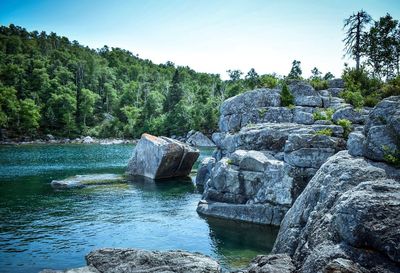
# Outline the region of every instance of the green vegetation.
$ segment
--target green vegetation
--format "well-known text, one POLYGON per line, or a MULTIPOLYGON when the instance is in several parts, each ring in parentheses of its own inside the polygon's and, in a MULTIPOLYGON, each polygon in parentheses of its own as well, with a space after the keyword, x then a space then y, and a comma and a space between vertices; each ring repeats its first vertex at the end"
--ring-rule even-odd
POLYGON ((290 105, 294 105, 294 97, 289 88, 287 84, 283 84, 281 94, 280 92, 281 106, 285 107, 289 107, 290 105))
MULTIPOLYGON (((105 47, 95 50, 80 45, 77 41, 70 41, 53 33, 28 32, 23 28, 12 25, 0 27, 0 126, 9 137, 42 135, 49 133, 60 136, 72 137, 85 134, 101 137, 120 137, 131 138, 140 136, 142 132, 168 135, 185 133, 191 129, 211 132, 217 128, 218 106, 224 98, 225 84, 218 75, 197 73, 188 67, 177 67, 171 62, 157 65, 148 60, 144 60, 126 50, 105 47)), ((247 78, 248 83, 258 84, 256 73, 250 73, 247 78)))
POLYGON ((346 119, 340 119, 335 123, 338 125, 342 126, 343 130, 344 128, 344 133, 343 133, 345 138, 346 138, 347 140, 348 136, 352 130, 352 125, 351 121, 350 121, 346 119))
POLYGON ((333 133, 332 129, 326 128, 324 129, 322 129, 315 132, 316 135, 321 135, 332 136, 333 134, 333 133))
POLYGON ((385 145, 381 148, 383 148, 384 154, 384 160, 388 163, 397 167, 400 167, 400 150, 398 149, 397 149, 393 151, 387 146, 385 145))
POLYGON ((330 121, 332 120, 332 116, 334 112, 334 110, 330 108, 329 108, 324 111, 317 111, 313 113, 313 117, 315 121, 318 120, 325 120, 330 121))
POLYGON ((345 82, 345 92, 342 93, 342 97, 349 103, 356 107, 368 106, 373 107, 382 99, 389 96, 400 94, 400 77, 399 73, 400 55, 400 23, 387 14, 375 22, 365 11, 361 10, 347 18, 344 26, 347 31, 344 39, 346 54, 351 57, 356 61, 356 68, 349 68, 346 64, 342 77, 345 82))

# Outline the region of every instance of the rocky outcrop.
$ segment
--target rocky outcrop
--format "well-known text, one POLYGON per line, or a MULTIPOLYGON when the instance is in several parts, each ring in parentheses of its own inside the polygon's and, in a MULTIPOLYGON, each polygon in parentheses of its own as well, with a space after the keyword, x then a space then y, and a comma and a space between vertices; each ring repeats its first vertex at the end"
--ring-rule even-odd
POLYGON ((376 161, 388 161, 390 156, 394 160, 399 159, 400 155, 400 96, 394 96, 385 99, 378 103, 375 107, 369 114, 366 124, 363 131, 353 132, 349 137, 348 147, 349 153, 355 156, 363 156, 376 161))
POLYGON ((258 256, 250 262, 249 266, 245 269, 234 272, 237 273, 295 273, 295 268, 290 257, 285 254, 276 254, 274 255, 270 255, 266 256, 262 255, 258 256))
POLYGON ((387 171, 391 167, 369 161, 361 157, 353 157, 346 151, 342 151, 331 157, 321 167, 284 217, 274 248, 274 253, 285 253, 291 256, 298 272, 398 272, 400 257, 400 233, 398 227, 400 223, 400 182, 390 178, 399 176, 398 170, 387 171))
POLYGON ((217 273, 221 272, 221 268, 217 262, 206 256, 198 253, 192 253, 181 251, 148 251, 136 249, 118 249, 106 248, 90 252, 86 257, 87 266, 82 268, 63 271, 44 270, 42 273, 55 273, 59 272, 74 273, 127 273, 125 272, 136 273, 150 272, 159 273, 217 273))
POLYGON ((215 147, 215 144, 206 136, 202 133, 198 131, 191 131, 187 133, 186 140, 185 142, 193 146, 202 147, 215 147))
POLYGON ((91 174, 89 175, 78 175, 61 180, 54 180, 51 182, 51 186, 56 189, 81 188, 86 186, 95 185, 100 185, 120 182, 124 180, 123 176, 115 174, 91 174))
MULTIPOLYGON (((280 89, 259 89, 241 94, 225 101, 221 107, 220 132, 214 133, 212 137, 217 149, 213 155, 217 163, 201 167, 201 174, 198 178, 199 184, 205 184, 203 199, 199 204, 197 211, 202 214, 226 218, 273 225, 279 225, 284 215, 318 169, 329 157, 346 148, 345 134, 343 126, 336 125, 330 120, 316 121, 314 117, 317 112, 328 117, 323 106, 327 104, 337 108, 330 111, 336 112, 348 106, 343 100, 330 95, 328 90, 317 92, 309 84, 294 80, 289 86, 294 98, 295 107, 280 107, 280 89)), ((333 92, 340 93, 337 87, 333 92)))
POLYGON ((204 187, 206 182, 207 182, 210 177, 211 170, 212 170, 215 165, 216 161, 215 158, 211 157, 206 157, 199 163, 197 171, 196 180, 196 185, 203 187, 204 187))
POLYGON ((134 149, 133 154, 128 164, 127 173, 134 176, 144 176, 153 179, 158 179, 174 177, 181 177, 189 175, 193 165, 199 156, 199 151, 196 149, 188 145, 173 139, 165 137, 158 137, 147 134, 143 134, 140 140, 134 149))

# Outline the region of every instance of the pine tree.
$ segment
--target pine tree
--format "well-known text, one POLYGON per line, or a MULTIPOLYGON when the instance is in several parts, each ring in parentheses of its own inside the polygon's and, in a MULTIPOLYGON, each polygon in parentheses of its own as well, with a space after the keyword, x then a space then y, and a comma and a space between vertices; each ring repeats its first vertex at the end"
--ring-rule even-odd
POLYGON ((344 38, 343 42, 345 42, 345 51, 346 51, 345 55, 351 56, 356 62, 356 70, 360 70, 360 60, 363 50, 363 38, 362 40, 364 34, 363 30, 366 25, 370 23, 372 19, 370 15, 362 10, 352 15, 348 18, 344 20, 344 25, 343 29, 347 29, 346 33, 346 37, 344 38))

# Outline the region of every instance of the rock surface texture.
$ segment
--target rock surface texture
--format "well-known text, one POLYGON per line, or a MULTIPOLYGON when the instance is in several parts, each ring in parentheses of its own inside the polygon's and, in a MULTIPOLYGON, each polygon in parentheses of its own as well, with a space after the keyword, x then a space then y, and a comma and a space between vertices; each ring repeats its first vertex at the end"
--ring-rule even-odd
POLYGON ((186 140, 185 142, 193 146, 202 147, 215 147, 215 145, 207 136, 202 133, 198 131, 191 131, 187 133, 186 140))
MULTIPOLYGON (((298 81, 294 81, 288 86, 294 97, 294 107, 280 107, 280 89, 259 89, 247 92, 228 99, 220 107, 219 132, 214 133, 212 137, 217 149, 213 156, 215 160, 212 164, 206 163, 200 166, 197 183, 204 186, 203 200, 199 203, 197 211, 201 214, 264 224, 279 225, 285 214, 321 165, 331 156, 346 148, 344 127, 334 124, 327 113, 344 117, 347 112, 340 116, 340 112, 347 111, 359 113, 341 99, 336 97, 342 90, 339 83, 331 90, 316 91, 309 84, 298 81), (327 107, 335 107, 328 111, 327 107), (325 120, 317 119, 324 116, 325 120)), ((362 124, 365 120, 353 118, 355 122, 362 124)))
POLYGON ((290 209, 284 217, 273 252, 289 254, 298 272, 400 272, 400 249, 400 182, 393 179, 399 177, 399 171, 383 164, 373 162, 361 157, 353 157, 346 151, 342 151, 333 156, 320 168, 290 209))
POLYGON ((181 251, 167 251, 163 252, 157 251, 149 251, 134 249, 106 249, 97 250, 89 253, 86 257, 86 261, 88 266, 81 268, 62 271, 45 270, 41 273, 55 273, 59 272, 72 273, 141 273, 147 272, 160 273, 217 273, 221 272, 221 268, 217 262, 208 257, 198 253, 192 253, 181 251))
POLYGON ((165 137, 158 137, 147 134, 143 134, 140 140, 136 146, 128 165, 127 173, 134 176, 136 175, 143 176, 153 179, 158 179, 174 177, 181 177, 189 175, 193 165, 199 156, 199 151, 196 149, 188 145, 173 139, 165 137))

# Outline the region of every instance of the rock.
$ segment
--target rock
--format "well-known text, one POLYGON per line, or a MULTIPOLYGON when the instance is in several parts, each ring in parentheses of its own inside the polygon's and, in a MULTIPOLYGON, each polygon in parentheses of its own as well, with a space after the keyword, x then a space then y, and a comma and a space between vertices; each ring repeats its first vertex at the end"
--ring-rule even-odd
POLYGON ((221 115, 219 121, 219 128, 221 132, 235 131, 247 124, 257 122, 262 111, 259 114, 258 108, 269 107, 276 107, 280 106, 280 95, 279 90, 271 89, 257 89, 255 90, 246 92, 228 99, 223 102, 220 109, 221 115))
POLYGON ((213 167, 214 167, 216 162, 215 158, 209 157, 205 157, 200 163, 198 167, 196 178, 196 185, 204 187, 206 183, 210 177, 211 171, 213 167))
POLYGON ((84 266, 86 267, 74 268, 76 269, 58 270, 45 269, 41 271, 39 272, 41 273, 101 273, 95 267, 91 266, 84 266))
POLYGON ((327 270, 338 268, 351 271, 339 271, 344 272, 398 272, 400 233, 398 227, 400 223, 400 185, 399 181, 392 180, 386 169, 361 157, 353 157, 346 151, 341 151, 328 159, 320 168, 294 203, 283 219, 279 233, 272 253, 287 253, 292 259, 297 268, 296 272, 333 272, 327 270))
POLYGON ((318 168, 331 156, 337 152, 344 149, 345 143, 342 139, 328 136, 327 135, 307 134, 291 134, 289 136, 284 149, 285 153, 284 158, 285 162, 297 167, 318 168))
POLYGON ((143 134, 140 140, 137 144, 128 165, 127 173, 134 176, 136 175, 143 176, 153 179, 157 179, 175 177, 181 177, 189 175, 193 165, 199 156, 199 150, 193 148, 188 145, 173 139, 165 137, 158 137, 147 134, 143 134))
MULTIPOLYGON (((88 266, 83 268, 73 270, 61 271, 69 273, 96 273, 100 272, 115 273, 143 273, 145 272, 160 273, 220 273, 221 269, 220 265, 209 257, 198 253, 191 253, 183 251, 150 251, 135 249, 125 249, 105 248, 90 252, 85 258, 88 266)), ((59 271, 42 271, 42 273, 59 272, 59 271)))
POLYGON ((248 120, 242 118, 242 127, 250 123, 283 123, 292 122, 293 118, 293 115, 292 110, 286 107, 269 107, 267 108, 260 108, 257 110, 258 114, 253 114, 258 117, 257 118, 248 120))
POLYGON ((46 136, 46 140, 49 141, 55 140, 54 136, 50 134, 47 134, 46 136))
POLYGON ((199 132, 191 132, 193 131, 189 132, 187 137, 186 139, 186 143, 187 143, 194 146, 205 147, 215 147, 215 144, 206 136, 203 133, 199 132))
POLYGON ((343 80, 344 79, 338 78, 330 80, 328 82, 328 87, 331 88, 344 88, 345 86, 345 84, 343 80))
POLYGON ((340 97, 340 96, 344 89, 342 88, 330 88, 327 90, 329 94, 329 96, 336 97, 340 97))
POLYGON ((296 105, 301 106, 322 107, 322 99, 318 92, 314 90, 314 88, 309 84, 305 82, 301 81, 293 81, 290 85, 289 83, 289 88, 292 93, 294 97, 295 106, 296 105))
POLYGON ((78 175, 74 176, 61 180, 53 180, 50 185, 54 188, 60 189, 75 188, 79 188, 91 185, 97 185, 108 184, 117 182, 121 182, 124 178, 120 175, 112 174, 91 174, 87 175, 78 175))
POLYGON ((314 118, 312 112, 308 112, 304 111, 303 107, 299 108, 297 106, 294 110, 293 121, 294 123, 305 124, 313 124, 314 122, 314 118))
POLYGON ((93 138, 89 136, 87 136, 83 138, 82 143, 86 144, 90 144, 94 142, 93 138))
POLYGON ((224 218, 271 225, 279 225, 284 215, 295 199, 300 193, 316 170, 312 168, 297 168, 277 159, 268 152, 237 150, 228 157, 226 157, 217 162, 211 171, 210 178, 206 185, 203 196, 204 201, 200 202, 197 209, 199 213, 216 217, 224 218))
POLYGON ((363 156, 364 152, 364 144, 365 138, 364 134, 360 131, 355 131, 351 133, 350 133, 348 137, 347 144, 347 148, 350 155, 355 156, 363 156))
POLYGON ((284 254, 276 254, 274 255, 260 255, 253 259, 250 263, 248 267, 242 270, 237 271, 234 273, 294 273, 296 269, 291 259, 288 255, 284 254))
POLYGON ((360 112, 356 110, 351 106, 347 107, 345 107, 338 110, 332 115, 332 120, 336 123, 338 120, 342 119, 346 119, 352 122, 352 123, 356 123, 359 124, 364 122, 364 120, 360 112))
POLYGON ((392 155, 399 158, 400 148, 400 96, 393 96, 380 101, 370 113, 366 124, 364 128, 364 134, 366 137, 364 145, 365 156, 371 159, 381 161, 386 161, 385 156, 392 155))

